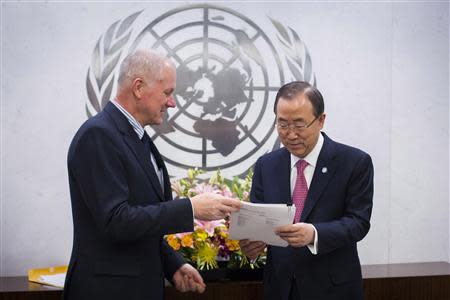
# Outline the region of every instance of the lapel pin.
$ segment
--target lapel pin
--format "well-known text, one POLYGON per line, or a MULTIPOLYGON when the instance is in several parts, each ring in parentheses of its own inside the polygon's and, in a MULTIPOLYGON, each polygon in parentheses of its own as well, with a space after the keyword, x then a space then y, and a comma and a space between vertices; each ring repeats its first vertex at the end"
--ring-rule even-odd
POLYGON ((323 174, 327 173, 328 170, 327 167, 323 167, 321 171, 323 172, 321 173, 325 173, 323 174))

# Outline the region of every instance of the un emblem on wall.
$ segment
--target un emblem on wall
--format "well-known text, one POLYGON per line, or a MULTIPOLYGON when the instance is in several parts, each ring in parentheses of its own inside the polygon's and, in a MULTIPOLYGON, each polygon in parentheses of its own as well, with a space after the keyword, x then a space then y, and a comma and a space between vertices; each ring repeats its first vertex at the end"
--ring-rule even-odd
POLYGON ((304 80, 315 84, 309 52, 297 33, 274 19, 270 19, 282 49, 280 54, 264 31, 249 18, 228 8, 204 4, 181 7, 164 13, 140 30, 135 28, 136 19, 141 15, 141 11, 113 24, 99 40, 93 54, 92 64, 88 71, 87 80, 88 99, 86 106, 88 116, 92 116, 101 110, 115 93, 115 83, 121 59, 138 48, 149 48, 165 54, 176 64, 177 78, 177 87, 175 92, 176 108, 168 111, 162 124, 146 129, 163 155, 171 174, 184 175, 186 169, 196 167, 210 172, 220 168, 227 178, 246 173, 259 156, 279 146, 275 129, 273 105, 277 89, 286 82, 285 68, 289 69, 290 76, 287 80, 304 80))

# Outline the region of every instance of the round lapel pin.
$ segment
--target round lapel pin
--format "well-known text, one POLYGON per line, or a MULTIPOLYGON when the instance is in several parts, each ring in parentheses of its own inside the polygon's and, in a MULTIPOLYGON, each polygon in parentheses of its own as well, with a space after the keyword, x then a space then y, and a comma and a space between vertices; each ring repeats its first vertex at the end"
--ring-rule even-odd
POLYGON ((325 173, 323 174, 327 173, 328 170, 327 167, 323 167, 322 169, 322 173, 325 173))

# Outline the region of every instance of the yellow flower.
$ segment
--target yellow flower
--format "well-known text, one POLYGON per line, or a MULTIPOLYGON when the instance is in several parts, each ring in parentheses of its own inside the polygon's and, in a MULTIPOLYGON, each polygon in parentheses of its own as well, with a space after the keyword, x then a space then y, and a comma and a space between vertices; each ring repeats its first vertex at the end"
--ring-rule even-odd
POLYGON ((192 234, 187 234, 189 235, 184 235, 181 240, 181 246, 186 247, 194 248, 193 247, 193 238, 192 234))
POLYGON ((178 239, 175 234, 174 236, 173 234, 167 236, 167 241, 170 246, 175 250, 177 251, 179 250, 181 245, 180 244, 178 239))
POLYGON ((208 239, 208 234, 205 230, 201 229, 198 229, 194 232, 196 232, 196 240, 199 241, 206 241, 207 237, 208 239))
POLYGON ((240 249, 239 242, 238 240, 227 240, 226 243, 226 245, 230 251, 236 251, 240 249))
POLYGON ((218 232, 220 233, 219 234, 222 238, 227 239, 228 237, 228 232, 227 232, 223 230, 222 230, 218 232))
POLYGON ((199 269, 214 269, 218 267, 217 260, 216 262, 216 257, 218 253, 218 248, 212 246, 206 243, 205 242, 204 246, 199 248, 197 254, 197 264, 199 269))

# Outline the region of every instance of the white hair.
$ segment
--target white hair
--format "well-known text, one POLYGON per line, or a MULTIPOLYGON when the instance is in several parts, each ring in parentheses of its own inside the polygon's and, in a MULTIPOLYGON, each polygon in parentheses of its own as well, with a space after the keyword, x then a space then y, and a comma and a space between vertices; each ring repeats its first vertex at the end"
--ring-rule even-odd
POLYGON ((133 53, 127 55, 121 64, 119 72, 118 84, 121 86, 128 80, 131 81, 138 77, 145 78, 151 83, 157 80, 162 80, 164 66, 168 64, 173 67, 175 67, 171 60, 159 53, 148 50, 137 50, 133 53))

